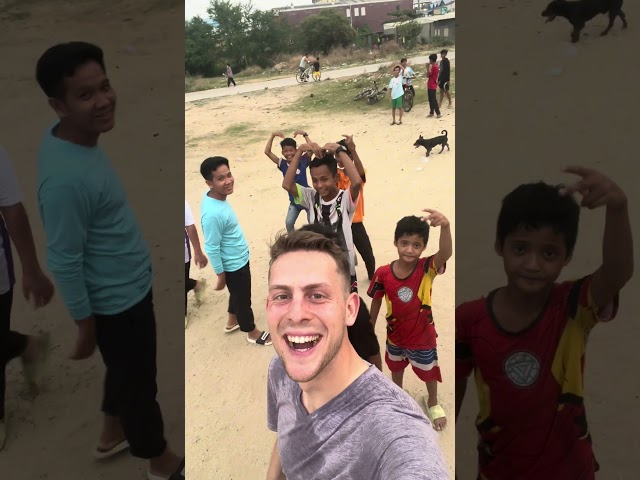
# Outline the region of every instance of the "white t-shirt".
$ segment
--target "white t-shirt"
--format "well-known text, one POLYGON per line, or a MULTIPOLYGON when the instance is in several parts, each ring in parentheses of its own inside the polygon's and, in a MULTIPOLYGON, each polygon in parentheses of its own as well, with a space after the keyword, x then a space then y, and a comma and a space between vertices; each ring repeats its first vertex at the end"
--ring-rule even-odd
MULTIPOLYGON (((185 228, 191 226, 195 224, 192 212, 189 205, 185 199, 185 228)), ((189 240, 188 236, 185 230, 185 263, 190 262, 191 258, 189 240)))
MULTIPOLYGON (((356 259, 351 226, 358 199, 352 200, 350 190, 344 191, 340 190, 334 199, 327 202, 320 198, 317 214, 319 215, 318 222, 323 224, 322 213, 322 206, 329 206, 329 220, 334 230, 337 228, 338 219, 337 202, 340 192, 344 192, 341 201, 342 223, 342 230, 349 255, 350 269, 350 274, 356 276, 356 259)), ((316 209, 314 205, 316 190, 310 187, 306 187, 296 184, 298 191, 299 204, 308 209, 308 223, 311 224, 315 223, 316 215, 316 209)))
POLYGON ((303 56, 299 64, 300 68, 306 68, 307 66, 307 60, 306 56, 303 56))
POLYGON ((403 74, 403 83, 408 86, 412 86, 412 77, 416 76, 415 75, 415 72, 413 70, 410 66, 408 66, 404 69, 403 74))
MULTIPOLYGON (((7 151, 0 145, 0 207, 9 207, 17 204, 22 201, 22 194, 18 183, 16 174, 7 151)), ((12 258, 8 232, 1 214, 0 215, 0 295, 6 293, 10 290, 14 283, 12 258)))
POLYGON ((391 92, 392 100, 400 97, 405 93, 402 86, 403 82, 403 78, 400 74, 398 77, 392 77, 389 83, 388 88, 391 92))

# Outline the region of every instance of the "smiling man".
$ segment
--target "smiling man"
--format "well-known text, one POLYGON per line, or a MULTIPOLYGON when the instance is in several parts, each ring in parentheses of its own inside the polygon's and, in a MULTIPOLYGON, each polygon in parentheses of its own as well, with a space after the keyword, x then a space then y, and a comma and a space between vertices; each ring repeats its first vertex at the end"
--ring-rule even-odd
POLYGON ((350 293, 350 269, 348 257, 335 242, 315 232, 295 231, 278 238, 271 248, 267 318, 277 356, 270 363, 268 383, 268 426, 277 436, 267 476, 268 480, 300 480, 314 478, 365 480, 440 480, 449 478, 435 432, 424 414, 410 396, 396 386, 375 367, 360 358, 348 340, 347 327, 354 323, 359 307, 358 293, 350 293))
POLYGON ((163 417, 156 396, 156 326, 152 290, 152 268, 150 255, 120 181, 105 152, 97 143, 100 135, 113 129, 115 124, 116 94, 107 76, 102 49, 82 41, 54 45, 39 58, 35 76, 58 120, 45 131, 38 158, 38 203, 47 238, 47 264, 55 279, 68 311, 78 327, 78 336, 71 358, 78 360, 90 357, 98 346, 106 368, 103 402, 104 425, 95 453, 97 458, 107 458, 127 448, 136 457, 150 460, 148 478, 152 480, 168 479, 176 470, 181 471, 181 459, 170 450, 164 437, 163 417))

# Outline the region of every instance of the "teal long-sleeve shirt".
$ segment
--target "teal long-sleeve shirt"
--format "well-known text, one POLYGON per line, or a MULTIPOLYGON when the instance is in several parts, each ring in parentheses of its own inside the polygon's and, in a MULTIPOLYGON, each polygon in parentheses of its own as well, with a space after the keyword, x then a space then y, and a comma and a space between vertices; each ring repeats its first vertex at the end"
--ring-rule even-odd
POLYGON ((54 277, 63 300, 73 319, 80 320, 93 315, 112 315, 121 313, 138 303, 148 294, 152 284, 152 269, 150 255, 120 181, 107 156, 99 146, 85 147, 56 138, 50 127, 45 134, 38 157, 38 203, 47 238, 47 265, 54 277))
POLYGON ((222 201, 209 197, 205 191, 200 207, 201 211, 201 223, 204 236, 204 249, 216 274, 220 274, 224 272, 234 272, 245 266, 249 261, 249 247, 235 213, 227 200, 222 201))

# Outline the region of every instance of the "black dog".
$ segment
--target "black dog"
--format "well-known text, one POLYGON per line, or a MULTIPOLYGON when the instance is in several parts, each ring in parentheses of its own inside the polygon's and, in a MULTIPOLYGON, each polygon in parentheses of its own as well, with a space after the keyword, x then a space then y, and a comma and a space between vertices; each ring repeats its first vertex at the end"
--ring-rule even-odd
POLYGON ((567 19, 573 27, 570 40, 574 43, 579 41, 580 34, 586 23, 599 14, 609 14, 609 23, 606 29, 602 32, 601 36, 607 35, 612 27, 616 17, 620 17, 623 23, 623 29, 627 29, 627 23, 625 14, 621 9, 624 0, 580 0, 576 1, 560 0, 553 0, 542 13, 542 16, 547 18, 547 22, 553 21, 557 17, 563 17, 567 19))
POLYGON ((429 157, 430 155, 430 151, 438 145, 442 147, 439 153, 443 153, 442 152, 446 146, 449 151, 450 149, 448 144, 447 131, 443 130, 442 135, 428 139, 424 139, 422 135, 420 135, 418 140, 415 141, 414 145, 415 149, 421 146, 426 149, 426 156, 429 157))

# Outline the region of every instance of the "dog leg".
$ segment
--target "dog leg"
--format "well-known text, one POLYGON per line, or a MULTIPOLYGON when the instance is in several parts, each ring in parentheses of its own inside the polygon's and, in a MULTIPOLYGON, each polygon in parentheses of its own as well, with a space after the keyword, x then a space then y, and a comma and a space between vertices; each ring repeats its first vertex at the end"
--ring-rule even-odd
POLYGON ((581 24, 575 24, 571 35, 571 39, 572 43, 575 43, 579 41, 581 31, 584 27, 584 23, 579 23, 581 24))
POLYGON ((448 150, 449 152, 450 150, 450 148, 448 143, 447 142, 446 146, 448 150))
POLYGON ((430 149, 427 149, 426 156, 429 157, 430 155, 430 149))
POLYGON ((621 28, 625 29, 628 27, 626 19, 626 16, 622 10, 619 10, 618 15, 621 19, 623 23, 623 27, 621 28))
POLYGON ((615 19, 617 15, 617 12, 610 10, 609 13, 609 22, 607 27, 601 34, 601 36, 605 36, 608 34, 612 27, 615 19))
POLYGON ((441 154, 443 152, 445 145, 446 144, 443 144, 440 152, 438 153, 441 154))

